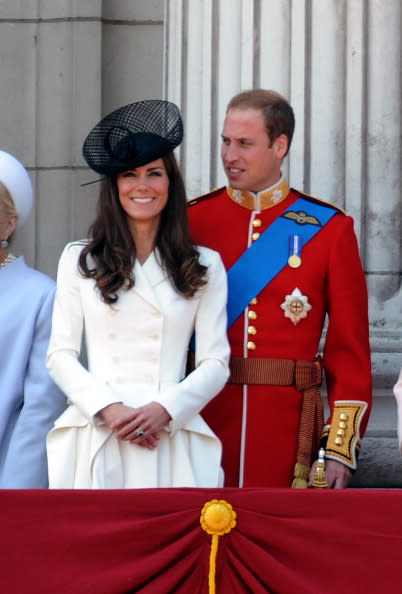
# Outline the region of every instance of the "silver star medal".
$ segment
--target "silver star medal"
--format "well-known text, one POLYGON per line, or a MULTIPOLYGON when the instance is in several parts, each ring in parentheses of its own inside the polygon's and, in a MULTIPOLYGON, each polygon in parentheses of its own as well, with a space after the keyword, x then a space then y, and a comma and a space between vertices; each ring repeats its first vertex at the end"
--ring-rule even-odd
POLYGON ((284 311, 285 317, 289 318, 294 325, 296 325, 303 319, 307 317, 307 312, 313 308, 308 302, 308 297, 303 295, 298 288, 295 288, 291 295, 286 295, 285 300, 280 306, 284 311))

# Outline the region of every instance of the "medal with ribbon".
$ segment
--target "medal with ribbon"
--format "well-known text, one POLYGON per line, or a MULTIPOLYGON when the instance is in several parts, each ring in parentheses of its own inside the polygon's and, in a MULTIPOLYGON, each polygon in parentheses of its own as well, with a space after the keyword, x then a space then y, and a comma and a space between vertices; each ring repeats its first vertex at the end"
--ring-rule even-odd
POLYGON ((289 235, 289 250, 288 265, 293 268, 297 268, 301 266, 302 262, 301 258, 302 238, 300 235, 289 235))

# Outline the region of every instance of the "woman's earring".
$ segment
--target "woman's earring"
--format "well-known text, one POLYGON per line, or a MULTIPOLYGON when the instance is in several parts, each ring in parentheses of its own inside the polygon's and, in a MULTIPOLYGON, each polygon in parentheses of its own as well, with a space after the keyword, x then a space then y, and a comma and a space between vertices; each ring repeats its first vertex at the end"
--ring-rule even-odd
POLYGON ((6 239, 0 242, 2 243, 0 244, 2 248, 7 248, 9 244, 7 240, 6 239))

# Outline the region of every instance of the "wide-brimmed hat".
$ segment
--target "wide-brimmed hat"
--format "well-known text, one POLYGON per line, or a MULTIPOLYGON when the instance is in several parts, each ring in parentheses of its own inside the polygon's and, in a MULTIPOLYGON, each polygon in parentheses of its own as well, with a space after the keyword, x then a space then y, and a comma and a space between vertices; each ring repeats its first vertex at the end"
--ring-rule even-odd
POLYGON ((34 199, 34 193, 31 179, 27 171, 21 163, 12 155, 4 151, 0 150, 0 181, 7 189, 14 203, 15 208, 18 215, 17 227, 22 226, 28 218, 32 210, 34 199))
POLYGON ((178 107, 171 102, 160 100, 144 100, 121 107, 103 118, 89 133, 83 145, 83 156, 90 167, 99 174, 106 175, 111 175, 141 166, 160 158, 170 152, 181 143, 183 136, 183 124, 178 107))

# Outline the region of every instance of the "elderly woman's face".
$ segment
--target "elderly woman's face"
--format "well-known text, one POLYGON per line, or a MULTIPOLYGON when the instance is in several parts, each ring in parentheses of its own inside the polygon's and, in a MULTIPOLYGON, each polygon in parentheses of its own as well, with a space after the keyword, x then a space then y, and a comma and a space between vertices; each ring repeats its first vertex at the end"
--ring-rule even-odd
POLYGON ((7 240, 16 228, 17 220, 17 214, 10 214, 9 210, 6 206, 0 196, 0 241, 7 240))
POLYGON ((133 221, 143 221, 159 219, 160 215, 166 204, 168 199, 169 179, 163 159, 159 159, 140 167, 117 174, 117 184, 120 202, 128 217, 133 221))

